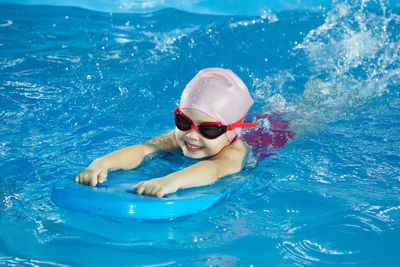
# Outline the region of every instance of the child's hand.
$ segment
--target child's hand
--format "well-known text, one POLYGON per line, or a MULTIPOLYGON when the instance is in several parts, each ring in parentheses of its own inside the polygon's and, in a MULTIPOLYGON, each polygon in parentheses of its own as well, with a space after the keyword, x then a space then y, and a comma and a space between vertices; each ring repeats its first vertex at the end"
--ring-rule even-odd
POLYGON ((81 183, 87 185, 95 186, 98 184, 96 183, 101 183, 105 181, 107 176, 107 169, 102 167, 96 166, 89 166, 89 167, 78 174, 75 179, 76 182, 81 183))
POLYGON ((174 178, 173 180, 173 177, 164 177, 162 178, 158 178, 146 181, 142 181, 140 182, 136 185, 134 187, 139 195, 144 195, 155 196, 161 198, 166 194, 172 193, 177 191, 179 189, 174 178))

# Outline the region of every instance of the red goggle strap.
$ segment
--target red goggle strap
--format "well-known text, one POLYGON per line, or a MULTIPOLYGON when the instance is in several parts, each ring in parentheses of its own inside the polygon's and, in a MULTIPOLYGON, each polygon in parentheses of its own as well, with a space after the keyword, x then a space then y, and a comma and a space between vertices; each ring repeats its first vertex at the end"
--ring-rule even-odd
POLYGON ((244 120, 247 115, 247 113, 243 118, 236 122, 227 126, 227 131, 230 131, 236 128, 241 127, 256 127, 260 124, 254 123, 243 123, 244 120))

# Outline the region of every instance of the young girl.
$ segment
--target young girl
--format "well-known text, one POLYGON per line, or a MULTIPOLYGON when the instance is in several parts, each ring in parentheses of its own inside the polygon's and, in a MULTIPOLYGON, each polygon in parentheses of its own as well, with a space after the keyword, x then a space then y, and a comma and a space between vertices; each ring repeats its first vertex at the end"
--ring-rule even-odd
POLYGON ((203 160, 189 167, 162 177, 140 182, 134 186, 138 194, 154 196, 161 198, 166 194, 172 193, 180 189, 208 185, 213 183, 224 176, 236 173, 241 170, 246 153, 246 148, 240 137, 242 127, 254 127, 258 124, 243 122, 253 102, 248 90, 243 81, 230 70, 218 68, 209 68, 200 71, 188 84, 181 95, 180 106, 175 111, 175 129, 166 134, 155 137, 144 143, 119 150, 94 160, 87 169, 78 174, 75 180, 80 183, 93 186, 105 181, 108 172, 120 169, 126 170, 138 167, 146 156, 156 152, 182 149, 184 155, 189 157, 203 160))

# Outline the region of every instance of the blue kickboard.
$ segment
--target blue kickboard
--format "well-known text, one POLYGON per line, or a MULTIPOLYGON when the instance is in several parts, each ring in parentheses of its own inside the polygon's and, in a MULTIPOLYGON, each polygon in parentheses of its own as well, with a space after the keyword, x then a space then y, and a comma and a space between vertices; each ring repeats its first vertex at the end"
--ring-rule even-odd
POLYGON ((79 184, 70 179, 65 180, 53 186, 52 199, 54 203, 63 208, 83 212, 105 216, 116 217, 121 217, 137 219, 169 219, 194 214, 205 210, 211 207, 218 201, 227 196, 228 192, 226 185, 213 185, 183 190, 179 190, 175 193, 159 198, 150 196, 138 195, 133 188, 138 182, 146 179, 130 178, 128 183, 126 179, 118 179, 118 176, 112 178, 112 182, 107 181, 95 187, 79 184))

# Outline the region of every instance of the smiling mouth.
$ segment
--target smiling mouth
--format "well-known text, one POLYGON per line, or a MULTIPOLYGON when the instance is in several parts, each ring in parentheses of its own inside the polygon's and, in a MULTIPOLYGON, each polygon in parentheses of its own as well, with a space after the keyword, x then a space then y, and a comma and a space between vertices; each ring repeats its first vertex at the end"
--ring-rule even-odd
POLYGON ((184 140, 184 144, 187 150, 189 150, 191 152, 196 152, 204 149, 204 147, 194 145, 189 143, 185 141, 184 140))

